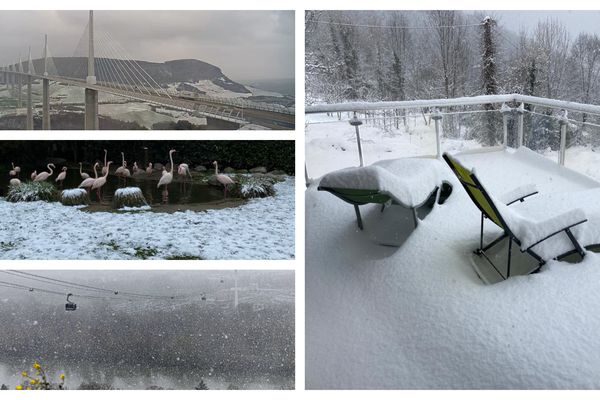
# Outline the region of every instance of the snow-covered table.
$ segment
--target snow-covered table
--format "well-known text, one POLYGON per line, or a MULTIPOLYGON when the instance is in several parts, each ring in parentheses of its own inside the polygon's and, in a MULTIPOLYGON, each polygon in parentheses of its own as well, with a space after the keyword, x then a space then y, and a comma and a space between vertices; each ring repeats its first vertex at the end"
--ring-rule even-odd
POLYGON ((352 167, 343 169, 326 174, 320 181, 318 190, 328 191, 347 202, 354 205, 359 229, 363 228, 360 213, 358 206, 370 203, 385 204, 393 203, 413 210, 415 228, 418 224, 417 209, 429 203, 434 204, 439 196, 439 189, 442 185, 440 169, 441 164, 437 159, 421 158, 402 158, 400 159, 382 160, 365 167, 352 167))

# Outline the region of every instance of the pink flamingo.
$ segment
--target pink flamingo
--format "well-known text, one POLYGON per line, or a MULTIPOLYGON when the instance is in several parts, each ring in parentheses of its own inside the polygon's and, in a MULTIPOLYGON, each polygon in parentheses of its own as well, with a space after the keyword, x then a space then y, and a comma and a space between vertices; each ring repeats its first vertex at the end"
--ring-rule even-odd
POLYGON ((228 196, 227 195, 228 185, 236 183, 228 176, 223 174, 219 174, 217 161, 214 161, 213 164, 215 167, 215 175, 218 182, 221 183, 224 187, 224 197, 228 196))
POLYGON ((36 179, 37 175, 37 170, 35 170, 31 173, 31 177, 30 175, 32 181, 34 181, 36 179))
POLYGON ((9 176, 15 177, 13 176, 19 177, 21 169, 19 166, 17 166, 15 167, 14 163, 11 162, 12 168, 13 169, 9 171, 9 176))
POLYGON ((164 186, 164 189, 162 193, 163 195, 163 203, 167 204, 168 200, 168 185, 172 182, 173 178, 173 161, 172 154, 177 151, 173 149, 169 150, 169 155, 171 164, 171 168, 170 172, 166 172, 166 170, 163 170, 163 174, 161 178, 158 183, 157 188, 164 186))
POLYGON ((126 181, 127 175, 125 175, 129 173, 129 177, 130 175, 129 171, 127 168, 127 164, 124 157, 124 153, 122 152, 121 151, 122 159, 122 165, 116 169, 115 174, 119 179, 119 181, 122 177, 125 181, 125 185, 126 185, 126 181))
POLYGON ((89 174, 86 173, 82 171, 82 164, 80 161, 79 165, 80 163, 80 174, 81 178, 85 180, 85 179, 90 178, 89 174))
POLYGON ((51 163, 47 165, 47 167, 50 171, 49 173, 44 171, 44 172, 39 173, 34 180, 35 182, 43 181, 47 180, 53 173, 53 169, 51 168, 56 168, 54 164, 52 163, 51 163))
POLYGON ((89 177, 83 180, 78 187, 80 188, 84 188, 88 191, 88 195, 93 184, 98 177, 97 170, 98 165, 99 167, 99 163, 96 162, 93 167, 94 171, 95 178, 93 178, 89 177))
POLYGON ((101 172, 102 175, 104 175, 108 169, 107 164, 107 151, 108 150, 104 149, 104 163, 101 172))
POLYGON ((186 176, 190 176, 190 181, 192 181, 192 176, 189 169, 189 165, 185 163, 181 163, 178 167, 178 171, 177 172, 180 177, 180 178, 182 189, 185 193, 186 187, 186 181, 185 183, 186 176))
POLYGON ((67 171, 67 167, 65 166, 63 166, 62 171, 57 177, 54 182, 58 182, 60 187, 62 188, 64 181, 66 178, 67 171))
POLYGON ((148 167, 146 169, 146 173, 147 175, 151 175, 153 171, 153 163, 150 162, 148 165, 148 167))
POLYGON ((92 185, 91 190, 92 190, 96 189, 99 203, 102 203, 101 188, 106 184, 108 173, 108 169, 112 161, 107 162, 107 169, 104 175, 94 181, 92 185))

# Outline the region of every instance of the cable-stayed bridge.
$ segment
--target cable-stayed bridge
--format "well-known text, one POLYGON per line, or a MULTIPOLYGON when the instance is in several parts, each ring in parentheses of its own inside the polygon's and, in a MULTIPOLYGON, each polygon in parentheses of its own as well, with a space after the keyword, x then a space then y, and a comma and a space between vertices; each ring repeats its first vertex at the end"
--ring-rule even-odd
POLYGON ((107 32, 94 33, 94 13, 90 10, 88 23, 75 50, 73 58, 84 55, 87 59, 86 71, 67 69, 58 69, 54 58, 50 53, 47 35, 45 38, 42 59, 32 60, 30 49, 27 61, 20 60, 14 64, 0 67, 0 83, 5 84, 17 101, 17 108, 27 107, 26 129, 33 130, 33 106, 32 85, 39 81, 42 85, 42 129, 51 129, 50 112, 50 84, 59 84, 82 88, 85 92, 85 115, 84 130, 99 130, 98 113, 98 96, 99 92, 187 112, 193 116, 202 117, 228 122, 233 126, 257 125, 269 129, 293 129, 295 122, 295 109, 272 104, 255 102, 240 98, 225 98, 195 93, 182 93, 164 84, 159 83, 107 32))

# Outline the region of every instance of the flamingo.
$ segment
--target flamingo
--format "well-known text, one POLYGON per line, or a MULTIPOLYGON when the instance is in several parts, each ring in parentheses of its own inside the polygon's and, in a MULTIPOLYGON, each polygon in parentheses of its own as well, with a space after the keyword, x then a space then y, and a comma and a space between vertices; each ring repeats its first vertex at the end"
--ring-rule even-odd
POLYGON ((147 175, 151 175, 153 171, 153 163, 149 163, 147 168, 146 169, 146 173, 147 175))
POLYGON ((130 176, 129 170, 127 168, 127 164, 124 157, 124 153, 122 152, 121 151, 122 159, 122 165, 116 169, 115 174, 117 176, 124 179, 126 185, 126 180, 127 176, 130 176))
POLYGON ((84 172, 82 172, 82 164, 80 161, 79 165, 80 163, 80 174, 81 178, 85 180, 85 179, 90 178, 89 174, 88 174, 84 172))
POLYGON ((104 163, 101 172, 104 175, 108 169, 107 166, 107 151, 108 150, 104 149, 104 163))
POLYGON ((37 175, 34 180, 35 182, 43 181, 47 180, 53 173, 54 172, 52 168, 56 168, 54 164, 52 163, 51 163, 47 165, 47 167, 50 171, 49 173, 44 171, 38 174, 37 175))
POLYGON ((78 187, 80 188, 84 188, 88 191, 88 195, 93 184, 98 177, 97 172, 97 168, 99 165, 98 161, 93 166, 95 178, 93 178, 89 177, 83 180, 78 187))
POLYGON ((14 177, 15 176, 19 177, 19 175, 21 170, 22 169, 18 166, 15 167, 14 163, 11 162, 12 168, 13 169, 9 171, 9 175, 14 177))
POLYGON ((185 193, 186 188, 186 184, 185 180, 187 174, 190 178, 190 181, 192 181, 192 176, 189 169, 189 165, 185 163, 181 163, 178 167, 178 171, 177 172, 181 179, 181 183, 182 189, 185 193))
POLYGON ((54 182, 58 182, 60 187, 62 188, 64 181, 66 177, 67 171, 67 167, 65 166, 63 166, 62 171, 57 177, 54 182))
POLYGON ((9 184, 11 186, 18 186, 22 183, 21 182, 18 178, 12 178, 14 179, 10 179, 9 184))
POLYGON ((31 177, 30 175, 32 181, 34 181, 36 179, 37 175, 37 170, 34 170, 31 175, 31 177))
POLYGON ((228 185, 236 183, 230 178, 230 177, 224 174, 219 174, 217 161, 214 161, 213 164, 215 167, 215 175, 218 182, 221 183, 224 187, 224 197, 226 197, 228 188, 228 185))
POLYGON ((169 155, 171 164, 171 168, 170 172, 166 172, 166 170, 163 170, 163 174, 161 178, 158 183, 157 188, 164 186, 163 195, 163 203, 167 203, 168 201, 168 185, 172 182, 173 178, 173 161, 172 154, 177 151, 173 149, 169 150, 169 155))
POLYGON ((101 191, 101 187, 105 184, 106 184, 109 168, 109 167, 112 162, 113 161, 109 161, 106 165, 107 169, 104 175, 97 179, 95 179, 92 185, 91 190, 97 189, 98 200, 100 204, 102 202, 101 191))
POLYGON ((134 174, 138 172, 139 170, 138 165, 137 167, 137 162, 134 162, 134 164, 132 168, 134 174))

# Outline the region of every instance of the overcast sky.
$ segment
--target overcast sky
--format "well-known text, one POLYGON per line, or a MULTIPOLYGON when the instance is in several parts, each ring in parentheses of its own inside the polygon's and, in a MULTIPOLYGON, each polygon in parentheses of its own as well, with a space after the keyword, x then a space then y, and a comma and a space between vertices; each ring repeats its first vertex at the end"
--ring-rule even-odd
MULTIPOLYGON (((294 11, 95 11, 95 30, 107 32, 136 59, 159 62, 170 60, 190 58, 202 60, 220 67, 226 75, 235 80, 271 79, 294 78, 294 11)), ((72 56, 87 25, 88 11, 0 11, 0 65, 15 62, 20 53, 26 58, 27 48, 31 45, 34 58, 40 58, 43 45, 43 34, 48 33, 50 51, 55 56, 72 56)))
POLYGON ((558 19, 568 30, 573 38, 581 32, 594 33, 600 34, 600 11, 539 11, 541 10, 529 11, 524 10, 522 11, 489 11, 492 15, 500 20, 501 25, 517 33, 523 30, 524 31, 532 32, 535 28, 538 22, 548 19, 558 19))

